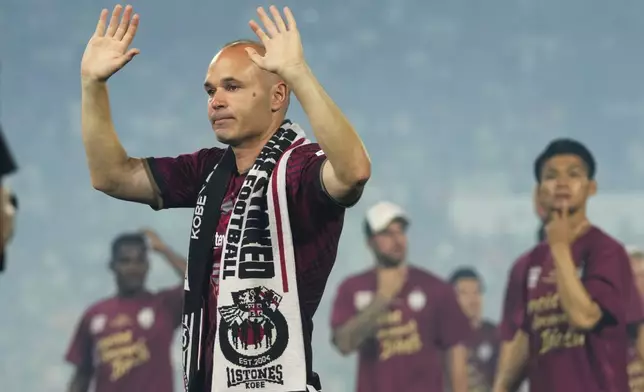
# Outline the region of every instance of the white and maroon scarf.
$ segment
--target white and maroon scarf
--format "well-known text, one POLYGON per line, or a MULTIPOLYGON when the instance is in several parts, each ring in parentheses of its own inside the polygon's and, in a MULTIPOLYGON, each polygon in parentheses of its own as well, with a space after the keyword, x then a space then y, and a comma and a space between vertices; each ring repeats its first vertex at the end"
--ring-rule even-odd
POLYGON ((211 262, 216 226, 220 216, 220 208, 231 173, 235 169, 234 156, 230 148, 208 177, 198 196, 192 222, 187 270, 184 285, 185 293, 183 323, 183 362, 185 387, 188 392, 202 392, 245 391, 249 389, 266 392, 305 391, 307 378, 303 332, 296 278, 296 270, 286 191, 286 172, 288 160, 294 148, 309 143, 300 127, 287 121, 266 144, 245 179, 234 206, 224 240, 219 274, 218 315, 209 315, 218 319, 214 350, 212 386, 205 386, 202 356, 205 339, 203 321, 208 272, 211 262))

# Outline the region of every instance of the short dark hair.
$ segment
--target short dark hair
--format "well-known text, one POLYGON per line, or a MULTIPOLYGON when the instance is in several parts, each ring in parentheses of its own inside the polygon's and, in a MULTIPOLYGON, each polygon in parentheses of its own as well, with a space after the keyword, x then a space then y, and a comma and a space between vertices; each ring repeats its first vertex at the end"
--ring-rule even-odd
POLYGON ((541 173, 546 162, 553 157, 561 155, 574 155, 580 158, 585 164, 588 174, 588 178, 592 180, 594 179, 596 170, 596 163, 592 154, 588 148, 580 142, 576 140, 565 138, 553 140, 537 158, 534 163, 534 174, 537 182, 541 182, 541 173))
POLYGON ((117 253, 122 246, 129 245, 136 245, 141 246, 144 250, 147 248, 147 244, 145 238, 142 234, 134 233, 126 233, 120 235, 114 239, 112 243, 111 248, 112 259, 115 259, 117 253))
POLYGON ((481 277, 475 269, 471 267, 460 267, 454 271, 451 275, 449 279, 450 284, 455 285, 459 280, 464 279, 473 279, 479 282, 483 287, 483 283, 481 277))

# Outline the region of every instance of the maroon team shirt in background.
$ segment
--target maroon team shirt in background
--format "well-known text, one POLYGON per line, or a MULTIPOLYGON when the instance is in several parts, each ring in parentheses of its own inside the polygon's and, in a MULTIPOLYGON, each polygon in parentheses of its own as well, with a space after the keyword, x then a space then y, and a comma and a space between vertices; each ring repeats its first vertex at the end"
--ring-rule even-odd
POLYGON ((511 341, 514 337, 516 332, 520 329, 523 322, 523 308, 525 304, 525 278, 530 259, 528 252, 518 258, 511 267, 508 277, 503 305, 501 321, 498 328, 500 337, 502 341, 511 341))
MULTIPOLYGON (((319 304, 336 257, 338 244, 342 229, 345 209, 332 200, 323 188, 321 182, 321 166, 326 159, 318 144, 312 143, 294 149, 288 161, 286 177, 287 198, 293 239, 299 298, 302 316, 303 330, 308 340, 305 346, 308 377, 312 378, 312 357, 310 344, 313 326, 312 318, 319 304)), ((162 198, 162 208, 194 207, 199 191, 207 176, 223 156, 224 149, 212 148, 201 150, 193 154, 181 155, 175 158, 148 158, 148 164, 162 198)), ((234 203, 246 176, 235 173, 231 178, 221 206, 221 213, 214 240, 213 264, 207 308, 208 328, 205 350, 206 386, 211 385, 213 353, 215 340, 219 266, 223 241, 234 203)))
POLYGON ((555 269, 549 246, 546 242, 537 245, 527 256, 529 260, 525 278, 523 314, 518 314, 518 319, 523 318, 522 329, 528 333, 531 355, 529 372, 530 390, 536 392, 629 392, 626 368, 628 340, 627 327, 629 308, 633 304, 632 293, 633 278, 627 254, 621 244, 597 228, 593 227, 571 246, 574 261, 584 286, 592 298, 601 308, 604 315, 598 326, 591 331, 578 331, 569 326, 567 319, 560 305, 555 278, 555 269))
POLYGON ((499 352, 500 339, 496 325, 484 320, 478 329, 472 331, 471 337, 467 344, 468 350, 468 392, 488 392, 492 390, 499 352))
MULTIPOLYGON (((390 392, 395 391, 414 392, 443 391, 443 352, 460 343, 465 345, 471 335, 469 323, 457 302, 453 287, 432 274, 418 268, 410 266, 407 281, 401 291, 378 321, 380 325, 375 337, 366 341, 359 351, 359 367, 357 381, 357 392, 390 392)), ((332 313, 331 326, 334 331, 343 325, 370 304, 376 293, 377 285, 376 270, 372 269, 359 275, 348 278, 339 287, 332 313)))
POLYGON ((153 294, 146 292, 134 297, 112 297, 92 305, 84 314, 77 328, 66 357, 67 361, 78 367, 93 371, 95 392, 173 392, 173 369, 171 363, 171 346, 175 329, 180 325, 183 301, 183 286, 153 294))

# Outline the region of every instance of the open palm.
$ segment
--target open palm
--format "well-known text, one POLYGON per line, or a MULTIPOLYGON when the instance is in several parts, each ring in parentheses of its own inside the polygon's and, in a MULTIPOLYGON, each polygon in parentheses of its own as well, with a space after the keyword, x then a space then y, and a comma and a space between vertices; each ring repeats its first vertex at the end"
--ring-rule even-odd
POLYGON ((284 7, 284 14, 288 23, 286 23, 275 6, 271 6, 269 9, 273 17, 274 21, 269 17, 265 10, 261 7, 257 9, 258 15, 266 31, 260 27, 258 23, 253 20, 249 22, 251 28, 259 38, 266 49, 266 53, 262 57, 254 48, 246 48, 251 60, 257 64, 260 68, 277 74, 284 77, 284 74, 293 69, 300 67, 305 63, 300 35, 294 18, 292 13, 288 7, 284 7))
POLYGON ((122 8, 118 4, 114 9, 108 25, 107 20, 108 10, 102 10, 96 29, 85 50, 81 63, 81 76, 92 80, 105 81, 130 61, 139 53, 139 49, 128 49, 136 33, 139 21, 138 15, 132 16, 132 7, 128 5, 123 12, 123 16, 119 24, 122 8))

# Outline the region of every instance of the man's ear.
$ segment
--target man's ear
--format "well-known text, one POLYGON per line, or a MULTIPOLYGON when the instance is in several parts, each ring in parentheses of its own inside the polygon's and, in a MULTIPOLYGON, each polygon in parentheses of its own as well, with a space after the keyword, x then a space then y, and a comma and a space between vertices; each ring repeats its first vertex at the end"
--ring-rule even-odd
POLYGON ((590 196, 594 196, 597 192, 598 188, 598 184, 596 180, 591 180, 589 184, 589 188, 588 195, 590 196))
POLYGON ((290 92, 289 89, 284 81, 280 81, 273 85, 271 92, 271 109, 273 112, 277 112, 287 107, 289 102, 289 96, 290 92))

